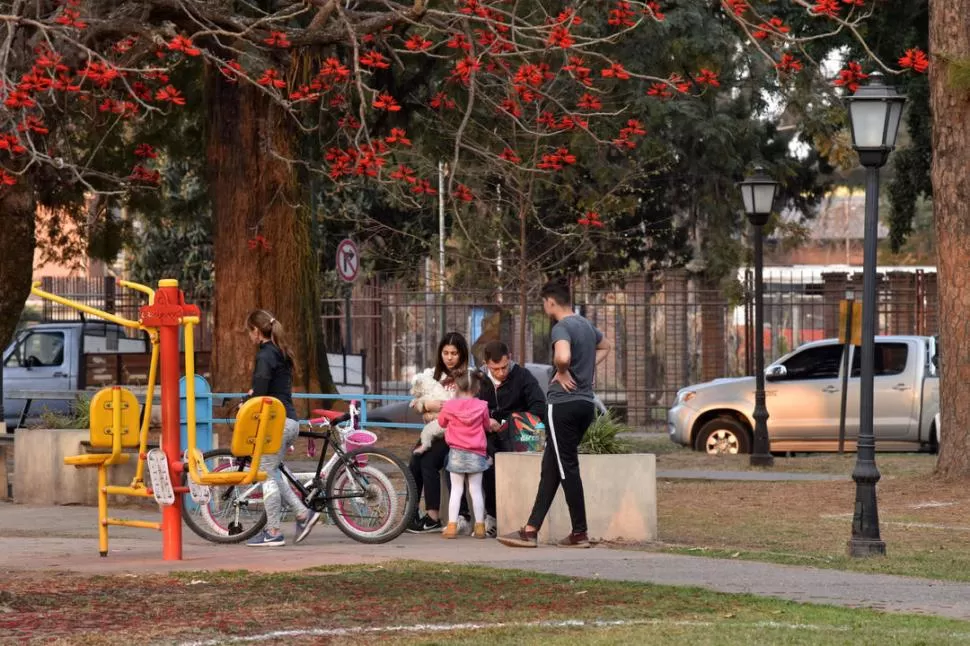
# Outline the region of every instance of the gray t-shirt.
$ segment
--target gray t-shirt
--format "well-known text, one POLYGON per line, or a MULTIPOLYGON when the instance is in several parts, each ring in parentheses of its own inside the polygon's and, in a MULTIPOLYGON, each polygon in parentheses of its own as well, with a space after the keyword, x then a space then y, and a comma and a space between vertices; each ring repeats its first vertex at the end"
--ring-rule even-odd
POLYGON ((550 383, 547 394, 547 403, 552 404, 574 401, 594 401, 594 395, 592 387, 596 360, 596 347, 603 338, 603 333, 581 315, 570 315, 558 321, 551 330, 551 342, 553 346, 553 355, 556 341, 569 341, 571 356, 569 370, 576 384, 576 388, 568 393, 558 382, 550 383))

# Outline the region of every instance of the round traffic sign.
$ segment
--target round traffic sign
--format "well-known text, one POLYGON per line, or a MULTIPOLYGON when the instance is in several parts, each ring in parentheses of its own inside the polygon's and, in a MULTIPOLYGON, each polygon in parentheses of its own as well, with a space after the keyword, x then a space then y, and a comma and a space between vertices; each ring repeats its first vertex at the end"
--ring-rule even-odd
POLYGON ((339 277, 346 282, 353 282, 357 278, 360 267, 359 251, 356 245, 350 238, 342 240, 338 245, 336 256, 336 269, 339 277))

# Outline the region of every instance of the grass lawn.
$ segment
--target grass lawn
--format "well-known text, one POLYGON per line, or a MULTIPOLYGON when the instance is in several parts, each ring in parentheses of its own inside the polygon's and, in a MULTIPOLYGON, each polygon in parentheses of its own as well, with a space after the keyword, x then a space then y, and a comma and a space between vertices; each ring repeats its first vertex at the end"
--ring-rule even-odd
MULTIPOLYGON (((658 479, 658 510, 659 542, 641 547, 645 549, 812 566, 963 581, 970 581, 970 489, 965 482, 943 481, 933 476, 936 455, 879 453, 876 460, 882 476, 877 488, 881 535, 887 546, 886 558, 854 560, 846 556, 855 496, 855 482, 773 482, 658 479)), ((756 471, 765 469, 748 466, 748 456, 709 456, 678 447, 664 438, 635 439, 639 451, 657 453, 657 470, 691 469, 696 470, 756 471)), ((855 453, 838 454, 812 454, 776 459, 772 472, 803 472, 851 475, 855 462, 855 453)))
POLYGON ((801 604, 742 595, 729 595, 688 588, 583 580, 521 572, 402 562, 383 567, 346 567, 267 575, 244 572, 190 573, 167 576, 88 577, 65 574, 0 574, 0 643, 130 644, 233 643, 234 639, 282 631, 295 631, 260 643, 574 644, 816 644, 949 644, 970 641, 970 623, 937 618, 801 604))

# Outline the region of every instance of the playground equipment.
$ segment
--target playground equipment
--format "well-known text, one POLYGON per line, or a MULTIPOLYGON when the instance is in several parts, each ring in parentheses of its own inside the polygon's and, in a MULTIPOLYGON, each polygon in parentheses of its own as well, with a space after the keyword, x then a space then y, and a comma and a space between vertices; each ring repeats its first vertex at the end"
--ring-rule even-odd
POLYGON ((98 467, 99 551, 104 558, 108 551, 108 525, 161 529, 163 560, 182 560, 181 494, 189 492, 198 503, 207 501, 208 485, 246 484, 265 479, 266 473, 257 471, 261 455, 280 450, 285 414, 282 404, 274 398, 260 397, 249 401, 239 410, 231 444, 233 455, 251 457, 252 465, 250 472, 233 474, 208 473, 196 446, 194 358, 194 327, 199 321, 199 307, 187 304, 176 280, 162 279, 157 290, 129 281, 119 281, 120 285, 145 293, 149 299, 149 304, 140 308, 138 322, 41 290, 39 282, 34 283, 31 291, 35 295, 126 327, 147 332, 153 345, 144 413, 137 435, 138 401, 131 392, 115 386, 100 391, 91 402, 91 443, 93 447, 111 448, 111 453, 89 454, 67 457, 65 463, 77 468, 98 467), (107 495, 154 497, 162 509, 161 523, 108 518, 107 513, 107 495), (187 416, 187 465, 183 463, 180 443, 179 338, 180 327, 184 327, 187 416), (136 446, 139 460, 134 479, 128 487, 107 485, 107 467, 128 461, 129 455, 121 451, 136 446), (159 364, 160 372, 162 425, 160 448, 147 451, 148 432, 159 364), (144 483, 144 470, 147 465, 151 476, 151 488, 144 483), (188 487, 172 484, 181 483, 184 472, 188 475, 188 487))

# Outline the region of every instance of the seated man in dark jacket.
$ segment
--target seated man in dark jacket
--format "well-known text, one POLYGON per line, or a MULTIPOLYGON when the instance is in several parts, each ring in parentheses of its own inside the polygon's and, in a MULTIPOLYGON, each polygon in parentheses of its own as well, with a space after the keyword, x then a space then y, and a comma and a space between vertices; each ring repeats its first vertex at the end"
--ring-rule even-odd
MULTIPOLYGON (((537 380, 529 371, 511 361, 508 346, 499 340, 486 344, 483 354, 487 376, 482 380, 478 398, 487 402, 490 416, 490 432, 486 434, 489 455, 512 449, 507 423, 513 413, 531 413, 544 420, 546 408, 545 397, 537 380)), ((494 465, 484 473, 483 483, 486 515, 486 534, 493 538, 496 534, 496 493, 495 470, 494 465)))

